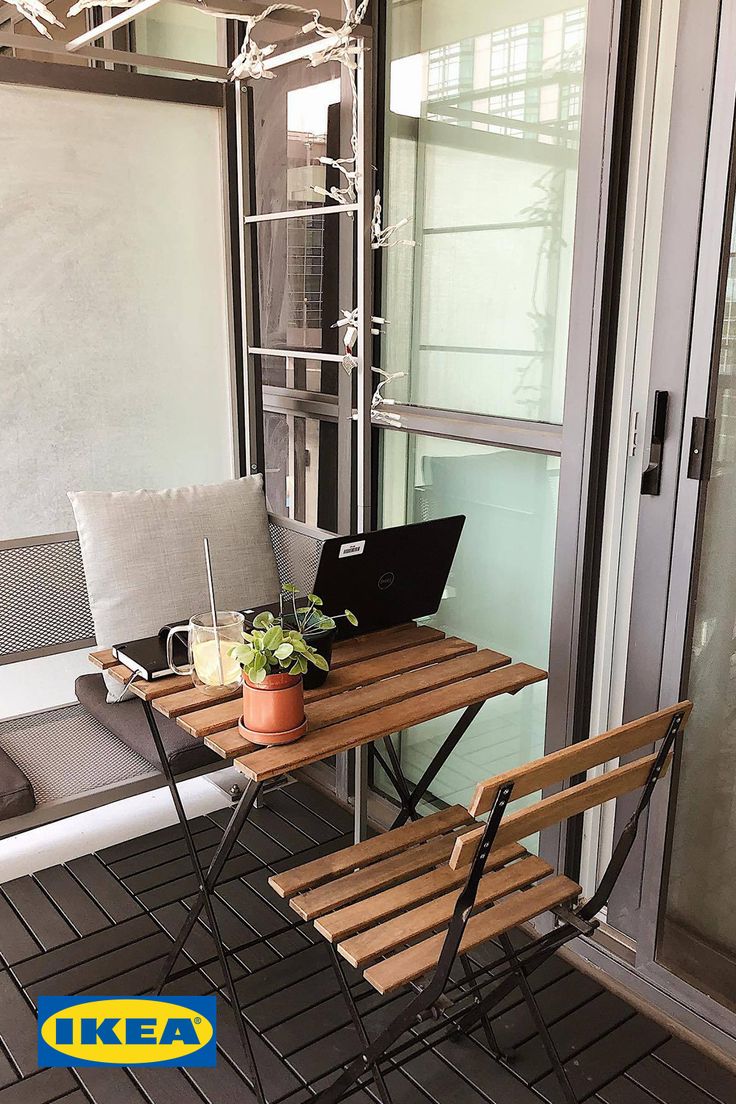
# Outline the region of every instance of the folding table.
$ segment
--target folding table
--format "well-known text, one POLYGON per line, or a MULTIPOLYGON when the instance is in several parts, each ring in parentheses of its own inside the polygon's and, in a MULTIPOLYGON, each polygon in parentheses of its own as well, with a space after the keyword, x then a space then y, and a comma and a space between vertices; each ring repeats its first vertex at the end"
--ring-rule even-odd
MULTIPOLYGON (((401 806, 393 827, 419 818, 418 804, 486 700, 505 694, 512 694, 547 677, 544 671, 523 663, 512 663, 510 657, 425 626, 407 624, 336 643, 331 670, 324 685, 305 694, 308 729, 305 738, 287 746, 257 747, 244 739, 237 726, 242 704, 241 694, 206 694, 185 677, 173 676, 150 681, 134 680, 129 687, 141 700, 199 883, 198 894, 167 959, 156 991, 161 992, 201 911, 205 909, 241 1035, 259 1101, 265 1100, 211 899, 224 865, 264 784, 305 766, 356 749, 356 774, 365 772, 359 751, 383 739, 386 756, 374 745, 374 751, 396 791, 401 806), (192 835, 156 721, 156 713, 173 719, 195 739, 200 739, 242 771, 248 781, 206 872, 202 869, 192 835), (412 726, 461 710, 460 717, 415 785, 405 777, 392 735, 412 726)), ((117 662, 109 651, 91 653, 89 660, 124 684, 132 673, 117 662)), ((357 807, 365 800, 364 778, 356 778, 356 825, 364 824, 365 810, 357 807)))

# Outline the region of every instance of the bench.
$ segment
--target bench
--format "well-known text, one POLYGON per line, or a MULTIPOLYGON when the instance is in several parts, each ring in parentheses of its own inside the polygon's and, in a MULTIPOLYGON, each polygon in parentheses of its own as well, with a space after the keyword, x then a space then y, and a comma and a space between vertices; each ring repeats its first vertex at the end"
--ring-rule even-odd
MULTIPOLYGON (((16 831, 161 784, 155 753, 139 700, 108 705, 102 674, 81 674, 75 683, 76 702, 62 701, 55 708, 21 714, 0 720, 0 835, 16 831)), ((68 533, 0 542, 0 666, 86 649, 94 645, 94 633, 77 533, 68 533)), ((308 591, 313 585, 323 541, 333 534, 269 514, 269 530, 281 581, 291 581, 308 591)), ((173 720, 161 727, 172 767, 179 774, 191 774, 222 766, 222 759, 198 741, 193 741, 173 720)))
POLYGON ((433 1033, 466 1033, 482 1025, 492 1051, 500 1056, 487 1013, 518 986, 552 1063, 567 1104, 578 1103, 527 978, 557 950, 576 936, 591 934, 630 852, 656 782, 668 772, 675 742, 692 710, 691 702, 683 702, 479 783, 468 809, 456 806, 269 878, 270 885, 303 920, 311 921, 329 946, 331 961, 359 1038, 361 1051, 332 1085, 317 1095, 315 1104, 337 1104, 361 1078, 372 1075, 383 1104, 391 1104, 381 1068, 385 1062, 400 1063, 403 1036, 422 1023, 424 1041, 433 1033), (642 790, 635 812, 624 829, 592 899, 578 903, 582 887, 558 872, 519 841, 637 788, 642 790), (380 994, 414 993, 374 1041, 369 1041, 343 962, 360 971, 365 981, 380 994), (552 911, 557 924, 519 949, 510 939, 511 930, 552 911), (586 772, 660 742, 659 750, 588 779, 586 772), (565 787, 507 814, 508 804, 564 783, 565 787), (494 940, 497 953, 472 962, 470 954, 494 940))

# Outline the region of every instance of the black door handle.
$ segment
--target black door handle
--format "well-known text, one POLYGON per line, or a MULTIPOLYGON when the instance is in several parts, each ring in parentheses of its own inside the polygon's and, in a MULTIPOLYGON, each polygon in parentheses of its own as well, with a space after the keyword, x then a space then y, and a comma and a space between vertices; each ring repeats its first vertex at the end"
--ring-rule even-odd
POLYGON ((642 476, 641 493, 649 495, 660 495, 663 447, 665 436, 669 392, 664 390, 654 392, 654 404, 650 445, 649 463, 642 476))

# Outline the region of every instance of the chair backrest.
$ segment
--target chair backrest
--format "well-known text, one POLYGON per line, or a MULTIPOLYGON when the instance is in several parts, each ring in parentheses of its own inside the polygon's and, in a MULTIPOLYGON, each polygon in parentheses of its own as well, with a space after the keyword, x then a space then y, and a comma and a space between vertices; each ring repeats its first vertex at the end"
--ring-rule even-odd
MULTIPOLYGON (((685 701, 496 776, 479 783, 468 810, 476 816, 489 812, 501 787, 513 784, 512 801, 574 778, 593 768, 658 742, 671 733, 675 722, 675 730, 681 730, 690 714, 693 703, 685 701)), ((646 785, 657 762, 657 754, 651 754, 590 779, 579 782, 504 817, 496 834, 493 846, 500 847, 567 819, 605 802, 646 785)), ((470 863, 485 829, 481 827, 462 836, 455 845, 449 865, 455 868, 470 863)), ((660 777, 669 770, 672 754, 670 750, 661 764, 660 777)))

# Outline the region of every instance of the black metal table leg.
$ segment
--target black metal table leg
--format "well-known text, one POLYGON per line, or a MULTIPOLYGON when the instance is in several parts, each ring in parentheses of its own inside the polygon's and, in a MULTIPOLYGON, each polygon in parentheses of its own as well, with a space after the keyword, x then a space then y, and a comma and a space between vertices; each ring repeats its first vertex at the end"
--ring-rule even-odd
POLYGON ((198 881, 203 906, 206 911, 219 962, 225 978, 227 989, 250 1074, 259 1104, 266 1104, 262 1084, 255 1060, 248 1028, 242 1015, 233 978, 211 898, 191 830, 162 740, 151 704, 144 699, 143 704, 145 714, 175 808, 198 881))
POLYGON ((441 768, 452 753, 462 737, 485 703, 479 702, 466 708, 456 724, 443 742, 411 793, 405 806, 402 800, 402 808, 392 824, 391 829, 402 826, 409 818, 414 816, 417 805, 426 792, 441 768))
POLYGON ((412 795, 401 765, 400 757, 395 748, 391 736, 384 737, 384 743, 393 767, 392 777, 400 799, 402 808, 402 813, 413 820, 420 819, 412 800, 412 795))
MULTIPOLYGON (((208 892, 213 892, 223 868, 232 851, 233 847, 261 789, 262 783, 250 782, 240 799, 218 845, 204 878, 204 885, 208 892)), ((156 995, 161 993, 190 934, 205 904, 205 891, 201 888, 180 930, 173 949, 167 957, 155 991, 156 995)))

